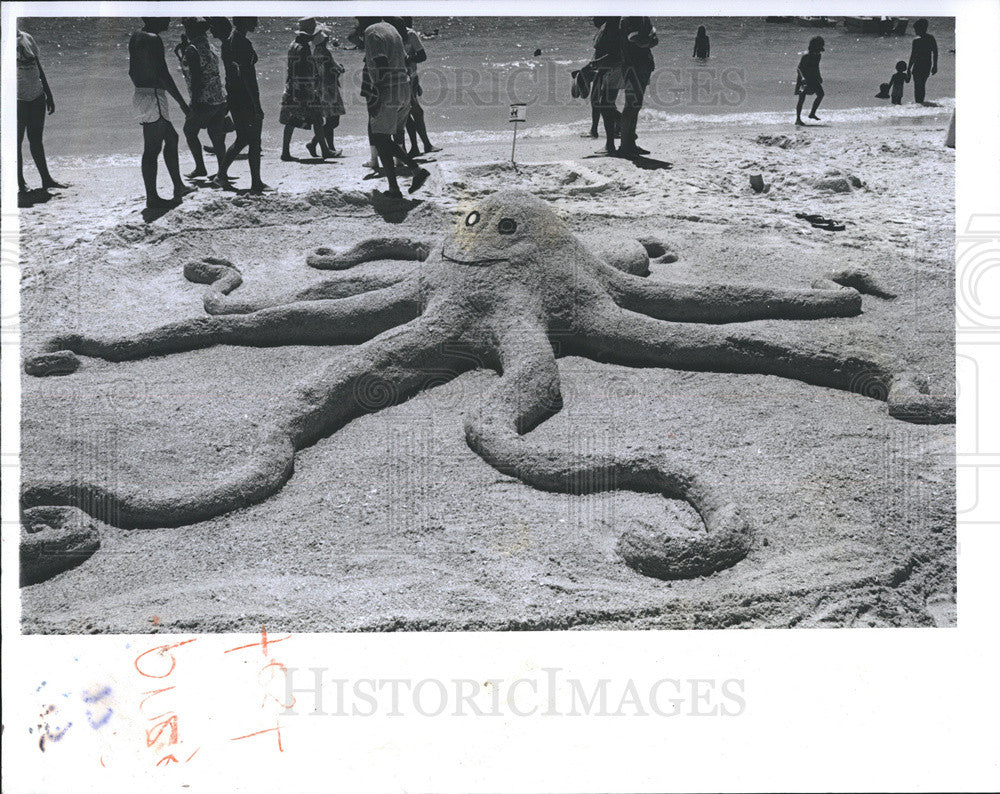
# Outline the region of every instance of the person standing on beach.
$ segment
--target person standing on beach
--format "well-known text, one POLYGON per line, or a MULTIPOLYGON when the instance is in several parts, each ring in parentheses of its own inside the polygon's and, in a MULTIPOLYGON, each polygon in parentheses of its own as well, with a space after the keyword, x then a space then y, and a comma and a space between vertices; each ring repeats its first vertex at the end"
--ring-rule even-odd
POLYGON ((169 28, 169 18, 143 17, 143 28, 132 35, 129 44, 129 75, 135 87, 133 106, 143 130, 144 148, 141 165, 146 194, 147 209, 163 209, 176 206, 185 195, 193 190, 181 180, 178 156, 178 135, 169 118, 167 94, 173 97, 187 117, 189 109, 167 68, 164 47, 160 34, 169 28), (162 199, 157 192, 157 162, 162 149, 165 164, 173 183, 174 193, 172 200, 162 199))
POLYGON ((315 135, 307 147, 312 157, 317 158, 316 146, 324 142, 330 157, 338 157, 343 154, 334 147, 334 131, 339 124, 340 117, 345 113, 340 86, 340 76, 345 70, 334 58, 327 45, 330 35, 330 28, 320 24, 313 35, 313 58, 317 74, 318 84, 317 95, 320 111, 323 117, 323 136, 315 135))
POLYGON ((624 72, 625 105, 622 112, 621 131, 621 143, 617 155, 628 158, 649 153, 637 145, 637 125, 638 115, 643 103, 644 93, 649 84, 655 65, 651 49, 658 44, 658 38, 650 17, 621 17, 620 29, 622 42, 622 60, 624 72))
POLYGON ((16 45, 17 79, 18 183, 19 193, 27 193, 28 189, 23 172, 22 145, 26 133, 31 154, 41 179, 43 189, 67 187, 53 179, 48 170, 43 143, 43 134, 46 111, 50 115, 55 112, 54 99, 40 62, 39 51, 33 38, 26 32, 18 29, 16 45))
POLYGON ((181 20, 186 32, 186 44, 182 42, 180 53, 182 70, 188 86, 191 102, 191 109, 184 124, 183 131, 195 163, 195 168, 187 178, 208 176, 198 135, 201 129, 207 129, 220 171, 225 155, 225 143, 224 120, 226 113, 226 105, 219 68, 219 60, 208 40, 209 23, 203 18, 188 17, 181 20))
POLYGON ((929 22, 925 19, 919 19, 914 25, 914 30, 918 35, 913 41, 907 71, 908 75, 912 76, 914 87, 914 99, 916 103, 925 104, 925 97, 926 83, 929 76, 937 73, 938 50, 935 38, 927 32, 929 22))
POLYGON ((624 75, 622 61, 622 44, 619 17, 594 17, 593 24, 599 28, 594 40, 594 60, 587 66, 596 72, 591 89, 592 105, 597 108, 604 123, 606 144, 601 153, 616 155, 617 151, 614 141, 621 134, 621 116, 616 105, 618 94, 624 83, 624 75))
POLYGON ((696 36, 693 53, 693 57, 701 61, 709 60, 710 54, 710 40, 707 34, 705 26, 699 26, 696 36))
POLYGON ((279 121, 284 127, 281 161, 296 161, 289 150, 294 129, 299 128, 314 131, 314 141, 318 140, 323 159, 332 156, 326 143, 323 127, 323 118, 318 97, 319 81, 316 64, 309 45, 316 28, 315 18, 301 18, 295 38, 288 51, 285 91, 282 97, 279 121))
POLYGON ((894 73, 890 80, 890 95, 891 103, 897 105, 901 104, 904 91, 904 84, 910 80, 910 76, 907 72, 907 63, 904 61, 898 61, 896 65, 894 73))
POLYGON ((798 65, 795 92, 798 96, 796 112, 796 125, 806 126, 801 117, 801 112, 807 95, 816 95, 808 118, 819 121, 816 111, 824 96, 819 66, 822 53, 825 47, 824 39, 817 36, 810 40, 807 53, 803 54, 798 65))
POLYGON ((407 68, 410 79, 411 89, 411 99, 410 114, 406 123, 406 128, 411 144, 408 153, 412 158, 420 154, 417 140, 418 135, 424 146, 424 154, 441 151, 430 142, 426 128, 424 111, 419 102, 422 91, 419 81, 417 64, 427 61, 427 56, 422 44, 420 37, 413 27, 413 17, 401 17, 405 33, 404 41, 407 57, 407 68))
POLYGON ((410 88, 404 43, 395 25, 387 21, 367 21, 364 31, 365 67, 368 82, 362 84, 362 94, 368 102, 370 137, 378 153, 389 187, 387 195, 396 198, 402 197, 396 177, 395 162, 396 157, 412 170, 413 174, 409 192, 413 193, 422 186, 429 176, 429 171, 421 167, 393 140, 393 136, 402 133, 410 108, 410 88))
POLYGON ((256 71, 257 55, 246 34, 255 31, 257 24, 257 17, 234 17, 232 21, 233 31, 222 46, 222 59, 226 77, 227 100, 235 128, 236 138, 227 152, 218 176, 219 182, 229 182, 228 171, 237 156, 244 148, 248 148, 248 158, 251 177, 250 192, 257 194, 269 189, 260 177, 262 123, 264 115, 260 100, 256 71))

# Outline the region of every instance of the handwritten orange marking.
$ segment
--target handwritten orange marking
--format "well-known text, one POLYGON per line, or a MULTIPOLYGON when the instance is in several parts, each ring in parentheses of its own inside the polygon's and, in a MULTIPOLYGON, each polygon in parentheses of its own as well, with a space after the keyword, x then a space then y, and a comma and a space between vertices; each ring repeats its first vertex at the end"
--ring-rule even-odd
POLYGON ((268 656, 268 647, 269 645, 289 639, 291 635, 275 640, 269 640, 266 631, 266 627, 262 626, 261 633, 261 641, 229 649, 223 652, 228 653, 239 650, 260 646, 262 650, 263 655, 268 656))
POLYGON ((277 732, 278 744, 279 752, 283 752, 283 749, 281 739, 280 725, 276 725, 276 727, 262 730, 243 736, 233 738, 230 740, 234 741, 252 737, 273 731, 277 732))
POLYGON ((106 768, 106 766, 103 759, 103 756, 101 756, 99 760, 100 760, 100 762, 101 766, 106 768))
POLYGON ((186 759, 185 763, 189 762, 200 749, 200 747, 199 747, 186 759))
POLYGON ((170 754, 159 760, 156 765, 158 767, 162 765, 169 765, 170 762, 179 763, 179 762, 174 755, 170 754))
POLYGON ((174 715, 158 724, 152 728, 146 730, 147 740, 147 747, 151 747, 158 742, 164 732, 169 726, 170 732, 167 744, 178 744, 178 715, 174 715), (157 733, 153 736, 154 731, 157 733))
MULTIPOLYGON (((154 696, 163 692, 171 690, 175 688, 175 686, 170 686, 161 689, 150 691, 144 692, 141 694, 147 695, 140 703, 140 711, 142 711, 144 705, 147 700, 154 696)), ((158 719, 156 718, 150 718, 153 719, 158 719)))
POLYGON ((176 660, 171 654, 171 665, 169 670, 165 673, 161 675, 155 675, 146 673, 140 668, 139 663, 141 659, 151 653, 158 652, 163 653, 172 649, 194 642, 197 638, 192 639, 168 645, 158 646, 150 649, 136 657, 134 664, 137 671, 145 677, 154 678, 166 678, 172 673, 176 665, 176 660))

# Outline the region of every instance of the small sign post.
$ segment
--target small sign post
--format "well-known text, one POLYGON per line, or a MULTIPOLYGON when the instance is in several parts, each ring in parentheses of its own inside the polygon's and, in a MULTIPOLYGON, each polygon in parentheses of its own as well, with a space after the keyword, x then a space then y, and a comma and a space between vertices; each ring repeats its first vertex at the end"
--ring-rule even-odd
POLYGON ((526 107, 526 103, 514 103, 510 105, 510 111, 509 122, 514 124, 514 129, 512 147, 511 160, 512 164, 516 164, 515 159, 516 139, 517 127, 518 123, 523 123, 527 121, 526 107))

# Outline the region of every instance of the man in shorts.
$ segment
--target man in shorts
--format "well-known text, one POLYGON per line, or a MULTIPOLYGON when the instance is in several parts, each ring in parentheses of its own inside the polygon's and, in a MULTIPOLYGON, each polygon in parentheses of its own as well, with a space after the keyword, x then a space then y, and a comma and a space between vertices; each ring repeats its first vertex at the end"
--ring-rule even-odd
POLYGON ((179 47, 178 52, 183 73, 189 89, 191 104, 183 129, 184 134, 195 162, 195 170, 188 174, 188 178, 208 176, 198 135, 201 129, 207 129, 220 169, 225 156, 225 129, 224 124, 227 108, 219 66, 219 59, 208 41, 209 22, 203 18, 188 17, 182 19, 187 41, 179 47))
POLYGON ((164 209, 176 206, 184 195, 192 191, 181 179, 178 157, 178 135, 170 121, 167 94, 176 100, 186 117, 190 110, 177 88, 166 64, 164 46, 159 34, 169 28, 169 18, 143 17, 143 28, 132 35, 129 44, 129 75, 135 87, 133 106, 138 120, 143 127, 144 147, 141 166, 146 195, 147 209, 164 209), (166 166, 173 183, 174 193, 172 200, 162 199, 157 192, 157 164, 161 148, 166 166))
POLYGON ((419 166, 393 139, 394 134, 402 137, 410 110, 411 89, 406 64, 405 43, 392 22, 371 18, 364 20, 365 78, 362 87, 362 94, 368 101, 370 139, 377 151, 389 184, 388 196, 402 198, 396 177, 395 162, 396 158, 413 170, 409 192, 413 193, 423 185, 429 176, 429 171, 419 166))

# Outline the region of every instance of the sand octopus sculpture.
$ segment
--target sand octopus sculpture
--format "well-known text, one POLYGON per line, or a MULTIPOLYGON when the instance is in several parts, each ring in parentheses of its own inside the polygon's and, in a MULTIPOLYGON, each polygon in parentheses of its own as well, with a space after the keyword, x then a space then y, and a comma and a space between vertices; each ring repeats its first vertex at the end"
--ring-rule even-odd
POLYGON ((368 260, 398 260, 375 275, 337 277, 298 293, 255 303, 240 302, 227 294, 241 284, 240 271, 224 260, 210 259, 187 266, 188 279, 209 284, 204 300, 208 316, 180 321, 145 332, 111 339, 71 333, 49 340, 46 352, 25 361, 28 374, 67 374, 79 365, 78 355, 123 361, 218 345, 356 345, 301 383, 243 463, 205 485, 111 487, 89 482, 25 482, 22 488, 22 510, 95 510, 95 505, 125 528, 188 525, 265 500, 292 476, 296 452, 330 435, 356 417, 399 402, 471 369, 487 367, 499 373, 496 384, 464 422, 467 445, 493 467, 539 490, 574 493, 614 488, 685 500, 700 514, 705 531, 683 533, 625 525, 616 548, 626 564, 643 574, 666 579, 698 577, 731 566, 746 556, 752 541, 751 525, 725 490, 668 454, 574 454, 535 442, 530 432, 561 409, 558 355, 573 355, 620 364, 720 372, 773 374, 831 388, 860 392, 888 403, 889 414, 904 420, 929 423, 954 422, 954 396, 931 395, 923 379, 863 353, 768 339, 766 327, 743 324, 758 319, 804 320, 860 314, 863 292, 890 297, 859 272, 834 274, 805 289, 653 281, 625 272, 637 258, 594 255, 545 202, 521 190, 494 193, 463 208, 456 230, 440 246, 400 239, 370 239, 342 253, 320 248, 308 260, 315 268, 344 269, 368 260))

